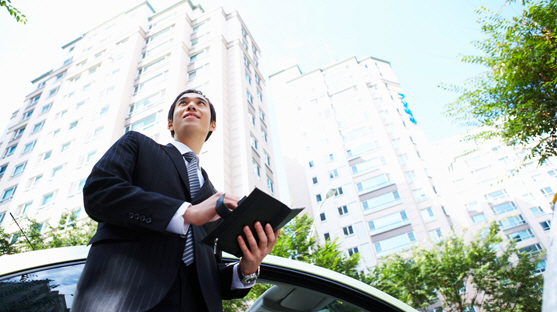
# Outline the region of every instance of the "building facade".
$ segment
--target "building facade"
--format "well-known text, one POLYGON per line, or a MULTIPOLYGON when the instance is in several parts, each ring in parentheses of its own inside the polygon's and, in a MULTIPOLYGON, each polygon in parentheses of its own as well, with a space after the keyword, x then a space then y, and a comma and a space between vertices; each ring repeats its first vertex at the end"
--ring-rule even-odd
POLYGON ((418 244, 427 246, 440 238, 451 229, 452 222, 440 203, 436 188, 428 171, 427 154, 427 141, 408 106, 401 88, 389 62, 369 57, 360 60, 353 57, 303 74, 297 65, 270 76, 270 82, 276 105, 280 97, 280 110, 276 109, 282 149, 293 207, 307 207, 315 218, 316 229, 321 241, 337 238, 348 255, 360 253, 360 270, 364 271, 376 264, 379 259, 395 252, 400 252, 418 244))
MULTIPOLYGON (((471 233, 475 233, 486 225, 487 221, 496 220, 499 224, 504 236, 517 241, 517 247, 523 251, 536 253, 549 248, 549 238, 553 208, 552 201, 556 191, 557 165, 553 159, 548 160, 540 167, 536 159, 524 160, 529 151, 509 147, 495 140, 479 143, 463 140, 463 135, 457 135, 435 143, 433 147, 439 163, 438 172, 434 174, 443 195, 444 204, 448 213, 457 220, 459 229, 469 228, 471 233)), ((538 272, 545 271, 545 260, 538 265, 538 272)))
POLYGON ((157 13, 148 2, 140 4, 89 31, 79 38, 62 47, 62 56, 52 70, 33 80, 33 87, 22 106, 14 113, 1 139, 0 182, 0 225, 9 233, 18 230, 8 213, 24 222, 28 217, 43 223, 57 224, 62 213, 71 213, 81 218, 85 217, 81 191, 93 165, 116 140, 128 131, 140 131, 163 145, 172 140, 167 124, 168 109, 176 96, 185 89, 197 89, 203 91, 215 106, 217 115, 217 129, 204 146, 199 159, 217 189, 239 196, 247 195, 255 186, 278 197, 272 140, 268 124, 267 103, 265 99, 265 81, 258 67, 261 58, 260 49, 237 12, 227 13, 221 8, 208 12, 186 0, 157 13))

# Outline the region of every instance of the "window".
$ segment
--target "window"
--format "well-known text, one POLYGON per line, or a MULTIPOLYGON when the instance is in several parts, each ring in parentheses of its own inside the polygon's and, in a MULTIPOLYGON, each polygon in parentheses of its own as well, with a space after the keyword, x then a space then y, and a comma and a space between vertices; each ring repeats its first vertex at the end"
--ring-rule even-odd
POLYGON ((129 115, 142 111, 156 104, 161 102, 164 96, 164 90, 158 92, 153 95, 150 96, 145 99, 135 103, 135 104, 131 105, 129 111, 129 115))
POLYGON ((42 109, 40 113, 41 114, 43 114, 47 112, 51 109, 52 105, 52 103, 50 103, 42 107, 42 109))
POLYGON ((245 78, 249 85, 250 84, 251 86, 251 79, 247 71, 245 73, 245 78))
POLYGON ((35 141, 33 141, 25 145, 24 150, 23 149, 22 154, 28 153, 28 152, 32 151, 36 143, 36 139, 35 141))
POLYGON ((83 85, 82 91, 84 92, 86 91, 91 87, 92 83, 90 83, 88 84, 84 86, 83 85))
POLYGON ((165 54, 165 56, 147 65, 140 68, 137 75, 138 77, 142 74, 149 71, 157 68, 157 66, 159 66, 164 65, 164 61, 167 60, 167 56, 165 54))
POLYGON ((4 153, 3 159, 4 158, 11 156, 15 151, 17 146, 17 145, 18 144, 7 147, 4 153))
POLYGON ((435 220, 436 218, 430 206, 429 208, 423 209, 419 212, 421 212, 422 219, 423 217, 424 222, 427 222, 435 220))
POLYGON ((313 184, 317 184, 318 182, 318 181, 317 177, 313 177, 312 180, 313 184))
POLYGON ((45 195, 43 195, 40 207, 38 208, 41 209, 42 209, 51 204, 54 196, 54 193, 49 193, 45 195))
POLYGON ((261 133, 262 139, 266 142, 268 142, 267 134, 266 132, 262 127, 261 129, 261 133))
POLYGON ((354 248, 349 248, 348 251, 348 255, 351 256, 355 254, 359 253, 358 247, 352 247, 354 248))
POLYGON ((26 127, 22 127, 22 128, 15 130, 13 135, 12 140, 14 140, 20 138, 24 132, 25 128, 26 127))
POLYGON ((258 75, 256 74, 254 75, 256 83, 259 85, 260 83, 260 79, 258 75))
POLYGON ((471 217, 473 223, 477 225, 478 224, 480 224, 486 221, 485 215, 482 213, 471 217))
POLYGON ((89 70, 88 74, 89 72, 89 76, 90 75, 96 72, 99 67, 100 66, 97 66, 89 70))
POLYGON ((260 179, 260 167, 258 163, 253 159, 252 158, 253 171, 254 175, 259 179, 260 179))
POLYGON ((103 53, 104 52, 100 52, 96 54, 95 53, 94 57, 97 58, 101 57, 103 53))
POLYGON ((537 216, 544 215, 545 214, 544 210, 539 206, 535 207, 530 208, 531 212, 535 215, 533 216, 537 216))
POLYGON ((70 122, 69 129, 70 130, 76 127, 78 123, 78 121, 75 121, 71 123, 70 122))
POLYGON ((3 213, 0 213, 0 224, 1 224, 4 218, 6 213, 5 212, 1 212, 3 213))
POLYGON ((99 115, 103 115, 108 112, 109 108, 109 106, 105 106, 101 108, 99 114, 99 115))
POLYGON ((490 193, 486 195, 485 196, 488 202, 493 202, 507 197, 508 195, 505 189, 504 189, 490 193))
POLYGON ((126 132, 131 131, 144 131, 154 126, 156 122, 156 114, 153 114, 139 121, 134 123, 127 127, 126 128, 126 132))
POLYGON ((515 206, 514 202, 508 202, 503 204, 497 205, 492 207, 492 209, 496 215, 505 213, 517 209, 516 204, 515 206))
POLYGON ((267 186, 269 190, 272 193, 270 194, 274 194, 274 188, 272 180, 268 177, 267 178, 267 186))
POLYGON ((190 57, 190 58, 189 62, 191 63, 195 62, 204 51, 202 51, 198 53, 190 57))
POLYGON ((95 138, 99 136, 100 134, 101 132, 102 134, 103 127, 98 127, 100 128, 95 129, 93 133, 93 138, 95 138))
POLYGON ((249 62, 247 58, 244 56, 244 62, 245 66, 249 69, 250 65, 249 67, 249 62))
POLYGON ((400 148, 400 138, 395 138, 397 139, 393 139, 392 142, 393 148, 396 150, 400 148))
POLYGON ((54 95, 58 92, 59 88, 60 87, 57 87, 51 90, 50 91, 48 97, 50 97, 54 95))
POLYGON ((7 168, 8 164, 3 164, 5 165, 0 166, 0 176, 1 178, 4 174, 7 168))
POLYGON ((0 201, 0 203, 7 202, 5 201, 11 200, 15 192, 17 186, 13 186, 13 187, 6 189, 3 193, 2 198, 0 201))
POLYGON ((337 187, 334 195, 335 197, 338 196, 343 195, 343 191, 342 187, 338 187, 338 189, 337 187))
POLYGON ((410 222, 405 211, 404 210, 399 212, 394 213, 378 218, 368 222, 368 226, 370 230, 370 234, 373 235, 393 229, 405 225, 410 224, 410 222))
POLYGON ((27 119, 30 118, 33 112, 33 110, 29 110, 31 111, 24 112, 22 117, 22 121, 27 119))
POLYGON ((539 244, 535 244, 533 245, 527 246, 519 249, 519 253, 520 252, 528 253, 529 255, 533 255, 538 253, 543 250, 542 246, 539 244))
POLYGON ((259 110, 259 116, 262 122, 265 123, 265 114, 260 108, 259 110))
MULTIPOLYGON (((33 106, 33 105, 37 103, 40 98, 40 95, 36 96, 30 100, 30 102, 27 107, 33 106)), ((39 88, 43 86, 44 86, 44 81, 39 87, 39 88)))
POLYGON ((351 166, 351 168, 353 175, 360 175, 377 169, 381 167, 386 165, 386 163, 385 159, 382 155, 381 157, 372 158, 363 162, 359 163, 355 165, 351 166))
POLYGON ((270 168, 271 166, 270 156, 264 151, 264 160, 267 166, 270 168))
POLYGON ((18 175, 22 174, 26 166, 26 163, 28 162, 23 162, 25 163, 20 164, 15 167, 13 172, 12 177, 18 176, 18 175))
POLYGON ((376 256, 381 256, 389 254, 412 247, 416 243, 416 239, 413 232, 409 232, 403 234, 374 243, 375 250, 376 252, 376 256))
POLYGON ((413 191, 414 199, 415 197, 416 202, 420 202, 426 200, 427 198, 423 190, 422 189, 418 189, 413 191))
POLYGON ((321 194, 317 194, 316 196, 316 200, 318 203, 322 201, 322 199, 321 194))
POLYGON ((320 219, 321 221, 325 221, 326 220, 326 216, 325 213, 320 213, 320 219))
POLYGON ((409 171, 405 173, 406 177, 408 181, 408 183, 413 183, 415 181, 416 177, 415 172, 413 171, 409 171))
POLYGON ((524 230, 512 233, 507 235, 508 240, 509 239, 513 239, 518 242, 526 240, 535 237, 531 230, 532 229, 528 229, 524 230))
POLYGON ((499 223, 502 231, 513 227, 521 225, 526 223, 526 222, 522 215, 512 216, 506 219, 499 221, 499 223))
MULTIPOLYGON (((330 239, 330 234, 329 233, 325 233, 324 236, 325 241, 331 240, 330 239)), ((0 221, 1 223, 1 218, 0 221)), ((0 217, 2 217, 1 215, 0 217)))
POLYGON ((540 190, 544 196, 553 196, 555 194, 555 190, 554 192, 551 187, 547 187, 545 188, 544 188, 540 190))
POLYGON ((69 58, 65 60, 64 59, 63 66, 64 66, 68 64, 72 61, 73 57, 71 57, 69 58))
POLYGON ((342 216, 348 214, 348 209, 346 205, 342 206, 337 208, 338 210, 339 215, 342 216))
POLYGON ((543 260, 539 262, 536 266, 536 273, 541 273, 545 271, 546 264, 546 260, 543 260))
POLYGON ((60 173, 64 166, 62 164, 61 166, 55 167, 52 171, 51 178, 53 178, 58 174, 60 173))
POLYGON ((43 161, 49 159, 52 153, 52 151, 48 151, 41 155, 43 157, 41 157, 43 161))
POLYGON ((71 184, 69 194, 71 196, 82 193, 84 185, 85 185, 86 179, 82 179, 82 180, 74 182, 71 184))
POLYGON ((26 189, 29 189, 39 184, 39 183, 42 179, 43 175, 42 174, 37 176, 36 176, 30 179, 29 180, 27 184, 26 189))
POLYGON ((85 162, 86 164, 89 163, 95 159, 96 151, 93 151, 87 154, 85 162))
POLYGON ((59 151, 63 152, 69 149, 69 148, 71 144, 71 142, 68 142, 66 143, 61 146, 61 150, 59 151))
POLYGON ((252 113, 250 112, 248 112, 248 118, 251 124, 254 125, 255 125, 255 119, 252 113))
POLYGON ((256 150, 258 149, 257 142, 257 141, 253 135, 251 133, 250 136, 250 143, 252 147, 256 150))
POLYGON ((309 166, 310 168, 314 167, 314 162, 313 161, 309 161, 309 166))
POLYGON ((366 143, 355 147, 351 149, 346 150, 348 158, 351 159, 355 158, 367 153, 377 150, 381 149, 379 143, 376 139, 376 141, 366 143))
POLYGON ((551 220, 546 220, 548 221, 540 222, 540 225, 544 231, 549 231, 551 228, 551 220))
POLYGON ((388 174, 381 174, 381 175, 365 180, 361 182, 357 183, 358 194, 362 195, 361 194, 370 192, 392 184, 392 182, 390 179, 390 175, 388 174))
POLYGON ((15 217, 19 217, 24 215, 28 210, 28 209, 32 204, 32 202, 29 202, 18 206, 16 209, 15 213, 15 217))
POLYGON ((338 170, 336 169, 333 170, 328 172, 330 180, 331 179, 338 177, 338 170))
POLYGON ((362 202, 362 205, 365 212, 369 212, 376 211, 392 206, 401 202, 401 199, 399 195, 398 191, 392 191, 394 192, 387 193, 367 200, 362 202))
POLYGON ((407 154, 401 154, 403 155, 399 155, 398 157, 401 165, 406 165, 409 159, 407 154))
POLYGON ((439 242, 443 238, 442 233, 440 229, 436 229, 436 230, 429 231, 429 235, 431 240, 435 243, 439 242))
POLYGON ((247 96, 247 100, 252 106, 253 104, 253 100, 252 96, 249 92, 249 91, 246 92, 247 96))
POLYGON ((354 234, 353 228, 351 224, 350 226, 344 227, 342 228, 344 235, 345 236, 349 236, 354 234))
MULTIPOLYGON (((256 94, 258 98, 259 98, 262 103, 263 101, 262 94, 259 90, 258 88, 256 91, 256 94)), ((257 78, 257 75, 256 76, 257 78)))
POLYGON ((39 123, 35 124, 33 128, 31 133, 35 133, 39 131, 43 128, 45 120, 44 122, 44 120, 39 123))

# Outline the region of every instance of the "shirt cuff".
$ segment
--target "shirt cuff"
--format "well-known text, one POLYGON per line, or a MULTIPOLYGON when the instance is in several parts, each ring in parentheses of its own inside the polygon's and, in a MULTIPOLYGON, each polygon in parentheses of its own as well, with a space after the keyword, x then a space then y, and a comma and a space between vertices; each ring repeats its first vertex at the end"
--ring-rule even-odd
POLYGON ((240 279, 238 269, 239 271, 239 263, 236 263, 233 268, 233 276, 231 289, 233 290, 238 289, 245 289, 250 288, 255 285, 256 281, 255 280, 249 283, 242 283, 240 279))
POLYGON ((187 231, 189 227, 189 224, 184 223, 184 220, 183 216, 185 212, 191 205, 192 204, 188 202, 184 202, 179 208, 176 212, 167 226, 166 231, 169 232, 182 235, 186 235, 187 231))

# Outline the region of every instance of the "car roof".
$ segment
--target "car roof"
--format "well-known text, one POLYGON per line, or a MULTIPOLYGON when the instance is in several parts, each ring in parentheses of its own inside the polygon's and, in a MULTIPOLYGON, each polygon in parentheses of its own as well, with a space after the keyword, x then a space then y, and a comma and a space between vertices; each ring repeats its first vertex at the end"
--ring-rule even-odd
MULTIPOLYGON (((71 247, 64 247, 34 251, 10 255, 5 255, 0 257, 0 277, 7 275, 12 275, 21 271, 27 271, 37 269, 45 266, 62 265, 66 263, 85 260, 89 251, 90 246, 75 246, 71 247)), ((340 273, 310 264, 270 255, 264 258, 263 264, 265 265, 284 268, 332 280, 338 283, 343 284, 352 288, 371 295, 384 302, 403 311, 416 311, 415 309, 387 294, 371 286, 340 273)), ((223 259, 237 260, 238 258, 223 252, 223 259)))

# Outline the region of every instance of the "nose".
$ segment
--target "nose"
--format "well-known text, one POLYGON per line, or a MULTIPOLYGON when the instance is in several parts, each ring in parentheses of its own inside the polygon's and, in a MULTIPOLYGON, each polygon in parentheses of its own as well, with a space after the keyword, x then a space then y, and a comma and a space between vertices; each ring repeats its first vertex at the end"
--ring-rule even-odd
POLYGON ((187 104, 186 109, 189 110, 196 110, 196 106, 194 101, 191 101, 187 104))

